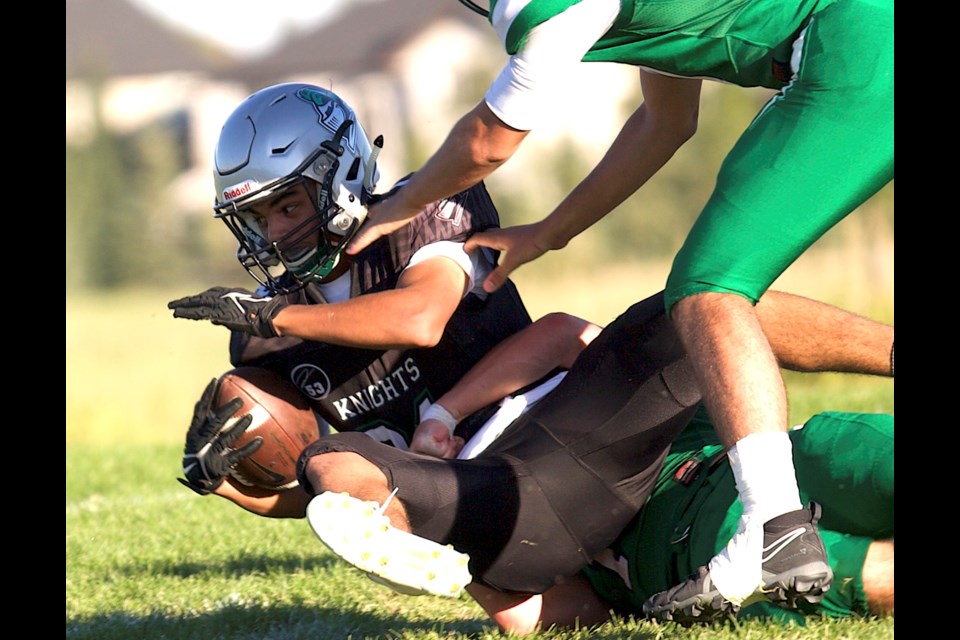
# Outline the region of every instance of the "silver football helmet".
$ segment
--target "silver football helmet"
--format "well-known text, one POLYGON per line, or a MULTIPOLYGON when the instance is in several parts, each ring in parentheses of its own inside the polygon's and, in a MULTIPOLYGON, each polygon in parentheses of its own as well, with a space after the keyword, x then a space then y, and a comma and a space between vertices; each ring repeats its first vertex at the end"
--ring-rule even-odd
POLYGON ((223 220, 239 241, 238 260, 257 281, 275 292, 289 292, 326 277, 339 262, 341 252, 365 220, 368 202, 379 176, 375 161, 383 140, 380 136, 372 146, 351 107, 333 92, 303 83, 284 83, 263 89, 246 98, 226 120, 214 152, 215 216, 223 220), (250 208, 267 197, 304 182, 317 213, 281 239, 267 240, 250 208))

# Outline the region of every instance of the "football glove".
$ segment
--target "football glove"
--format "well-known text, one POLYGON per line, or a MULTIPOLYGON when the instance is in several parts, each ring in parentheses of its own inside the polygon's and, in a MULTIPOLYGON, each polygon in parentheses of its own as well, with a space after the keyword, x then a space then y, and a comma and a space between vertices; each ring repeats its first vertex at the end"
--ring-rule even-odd
POLYGON ((199 294, 170 301, 166 307, 174 311, 173 317, 197 320, 208 320, 215 324, 263 338, 278 337, 272 322, 278 312, 290 304, 284 296, 257 297, 250 291, 240 288, 213 287, 199 294))
POLYGON ((252 421, 252 416, 248 414, 232 423, 228 421, 242 405, 242 399, 236 398, 218 408, 212 407, 216 394, 218 380, 214 379, 209 383, 195 406, 193 418, 187 433, 183 459, 183 472, 186 479, 178 478, 179 482, 201 495, 206 495, 217 489, 238 462, 259 449, 263 441, 261 437, 255 438, 240 449, 233 449, 230 445, 243 434, 252 421))

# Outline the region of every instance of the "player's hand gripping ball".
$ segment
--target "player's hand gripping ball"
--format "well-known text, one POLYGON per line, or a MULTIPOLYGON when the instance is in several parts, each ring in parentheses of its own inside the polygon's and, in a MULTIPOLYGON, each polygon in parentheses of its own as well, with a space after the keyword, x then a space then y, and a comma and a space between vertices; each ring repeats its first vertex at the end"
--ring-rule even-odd
POLYGON ((249 415, 251 419, 248 427, 231 446, 240 450, 248 443, 259 437, 263 442, 253 453, 239 460, 231 470, 231 475, 243 484, 273 490, 285 490, 297 487, 296 464, 302 450, 320 436, 320 429, 316 418, 308 403, 293 384, 272 371, 257 367, 239 367, 221 375, 215 406, 221 406, 238 397, 243 402, 230 420, 240 420, 249 415))
POLYGON ((242 367, 228 371, 208 384, 194 410, 183 453, 183 478, 178 478, 179 482, 203 496, 216 490, 229 474, 243 484, 273 491, 283 491, 297 486, 296 465, 300 452, 320 435, 319 426, 310 407, 294 386, 272 371, 255 367, 242 367))

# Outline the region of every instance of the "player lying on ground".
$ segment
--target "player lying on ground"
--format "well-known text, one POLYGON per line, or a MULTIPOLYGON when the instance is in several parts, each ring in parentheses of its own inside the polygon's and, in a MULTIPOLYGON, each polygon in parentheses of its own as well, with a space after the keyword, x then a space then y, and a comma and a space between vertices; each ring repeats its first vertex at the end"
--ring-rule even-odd
MULTIPOLYGON (((309 492, 344 491, 383 503, 394 485, 401 492, 386 510, 396 526, 470 552, 474 584, 468 588, 499 623, 508 618, 511 608, 552 587, 557 579, 573 576, 616 539, 649 496, 668 445, 691 419, 700 399, 677 339, 664 315, 659 294, 631 308, 601 333, 579 358, 560 386, 513 424, 507 432, 475 460, 440 460, 376 445, 369 439, 342 434, 322 439, 304 454, 301 483, 309 492), (383 474, 354 451, 383 466, 390 479, 387 483, 383 474), (496 589, 486 594, 481 583, 496 589), (339 449, 347 453, 316 454, 339 449)), ((773 294, 760 308, 770 314, 768 327, 785 367, 882 372, 888 360, 870 361, 873 353, 889 353, 889 335, 880 337, 885 347, 860 342, 859 337, 870 334, 847 313, 794 296, 773 294), (823 343, 832 327, 837 346, 823 343), (851 334, 836 337, 837 329, 851 334)), ((307 495, 297 490, 244 502, 240 505, 262 515, 302 517, 307 495)), ((814 519, 808 514, 807 530, 814 519)))
MULTIPOLYGON (((634 491, 647 496, 640 440, 622 434, 664 431, 686 410, 658 404, 661 395, 693 393, 685 384, 685 363, 669 354, 675 336, 661 324, 655 298, 635 306, 605 329, 580 357, 564 381, 473 461, 437 461, 372 445, 352 436, 323 439, 303 454, 301 485, 316 490, 343 490, 384 504, 393 524, 469 554, 474 581, 467 589, 502 628, 518 632, 531 631, 538 622, 565 624, 596 622, 606 618, 608 609, 598 597, 581 602, 585 585, 570 572, 610 553, 594 546, 634 491), (643 360, 669 363, 661 369, 641 369, 643 360), (340 453, 311 456, 320 451, 358 452, 367 460, 340 453), (608 489, 601 489, 591 471, 607 479, 608 489), (389 492, 399 489, 396 499, 389 501, 389 492)), ((815 437, 802 458, 804 490, 812 500, 824 499, 830 544, 829 561, 849 580, 816 608, 807 602, 793 603, 799 611, 843 615, 892 611, 892 417, 877 416, 864 419, 890 426, 872 449, 876 468, 867 468, 861 455, 834 461, 835 448, 819 449, 815 437), (850 498, 858 505, 865 518, 851 515, 850 498), (836 470, 837 477, 816 470, 825 465, 836 470), (864 567, 865 549, 870 548, 872 561, 864 567), (872 499, 859 490, 878 490, 872 499)), ((660 519, 639 518, 613 546, 635 561, 643 546, 628 549, 630 540, 654 544, 660 565, 633 570, 631 600, 612 589, 610 580, 597 582, 622 612, 639 613, 644 597, 668 587, 725 543, 735 529, 740 507, 736 494, 715 489, 733 487, 728 460, 721 453, 719 462, 699 479, 688 466, 685 479, 693 483, 689 495, 703 500, 701 521, 688 537, 681 536, 688 521, 677 520, 690 501, 658 480, 652 508, 677 510, 672 519, 664 515, 666 530, 649 527, 660 519), (722 513, 720 522, 707 516, 722 513)), ((783 366, 803 371, 830 370, 890 375, 888 356, 894 329, 812 301, 783 294, 769 294, 759 309, 783 366)), ((811 513, 805 522, 775 520, 767 532, 768 541, 779 538, 784 528, 809 532, 817 519, 811 513)), ((400 571, 380 573, 395 583, 425 587, 422 576, 400 571)), ((705 444, 710 455, 723 452, 714 434, 710 440, 684 438, 691 452, 705 444)), ((510 346, 509 340, 478 366, 495 372, 492 360, 510 346)), ((462 399, 482 396, 484 388, 476 378, 474 392, 460 393, 462 399)), ((671 469, 691 453, 674 448, 671 469)), ((446 395, 438 403, 450 403, 452 414, 464 410, 446 395)), ((838 430, 837 442, 860 437, 838 430)), ((389 541, 390 549, 403 549, 402 537, 389 541)), ((803 549, 806 536, 787 545, 803 549)), ((837 424, 818 416, 814 424, 837 424)), ((369 548, 375 558, 386 549, 369 548)), ((831 435, 820 426, 813 433, 831 435)), ((777 589, 775 571, 769 586, 777 589)), ((406 566, 395 556, 394 565, 406 566)))
MULTIPOLYGON (((314 411, 338 431, 368 431, 371 437, 405 447, 426 406, 453 386, 490 348, 530 323, 530 318, 512 283, 502 294, 486 294, 478 284, 497 263, 495 251, 464 252, 463 243, 472 233, 499 225, 499 215, 483 184, 428 206, 405 233, 386 238, 357 255, 345 256, 341 251, 363 222, 379 178, 377 141, 371 143, 351 106, 331 91, 301 83, 286 83, 263 88, 242 101, 224 123, 215 149, 214 184, 216 191, 214 213, 238 239, 237 260, 261 286, 256 290, 216 287, 168 303, 175 317, 208 321, 231 329, 230 360, 233 366, 256 366, 274 371, 295 385, 314 411)), ((188 434, 184 462, 186 485, 203 494, 222 486, 226 469, 204 464, 203 440, 188 434)), ((402 179, 391 192, 401 191, 406 181, 402 179)))
MULTIPOLYGON (((621 536, 578 575, 493 616, 504 629, 521 634, 555 625, 563 627, 588 626, 608 621, 612 615, 644 617, 643 604, 647 598, 678 583, 723 547, 736 528, 742 510, 728 460, 705 413, 699 414, 673 445, 649 501, 621 536)), ((804 614, 833 617, 876 616, 894 613, 894 446, 892 414, 819 413, 790 433, 798 481, 804 500, 815 500, 824 512, 817 525, 836 581, 817 605, 802 605, 792 611, 762 601, 744 607, 738 614, 798 622, 804 614)), ((469 592, 483 604, 484 591, 474 585, 469 592)))

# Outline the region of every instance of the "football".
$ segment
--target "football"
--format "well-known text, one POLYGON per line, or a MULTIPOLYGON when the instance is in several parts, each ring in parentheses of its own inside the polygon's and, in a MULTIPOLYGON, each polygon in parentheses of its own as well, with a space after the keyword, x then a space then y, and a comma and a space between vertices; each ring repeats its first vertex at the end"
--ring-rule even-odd
POLYGON ((294 385, 276 373, 259 367, 239 367, 231 370, 220 376, 215 406, 221 406, 239 397, 244 403, 229 421, 235 422, 248 414, 252 415, 252 422, 246 430, 231 446, 238 449, 258 436, 263 438, 263 444, 253 454, 239 462, 231 474, 242 484, 272 490, 286 490, 298 486, 296 475, 296 462, 303 449, 319 437, 320 431, 315 415, 307 402, 294 385))

